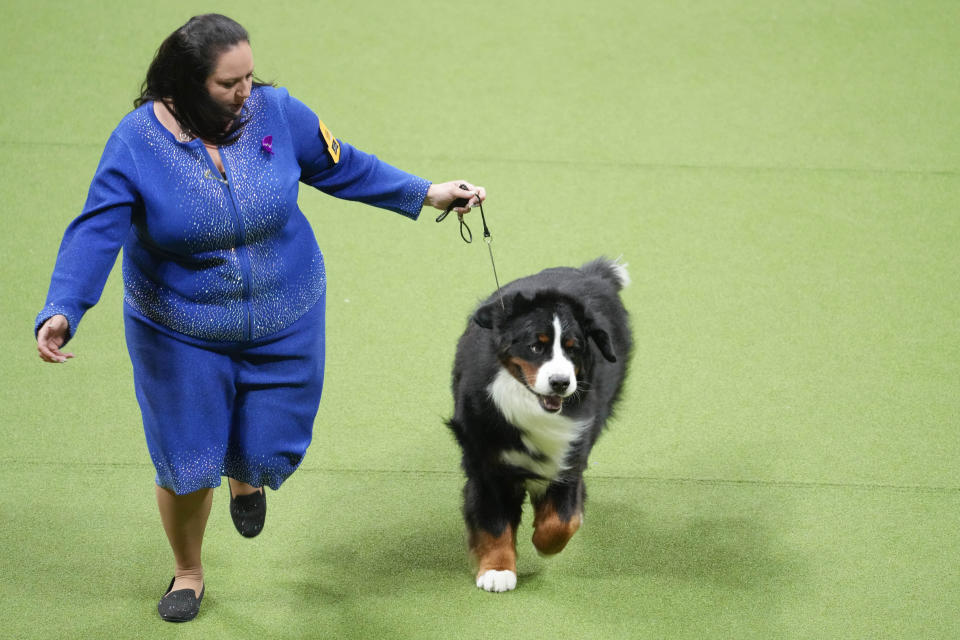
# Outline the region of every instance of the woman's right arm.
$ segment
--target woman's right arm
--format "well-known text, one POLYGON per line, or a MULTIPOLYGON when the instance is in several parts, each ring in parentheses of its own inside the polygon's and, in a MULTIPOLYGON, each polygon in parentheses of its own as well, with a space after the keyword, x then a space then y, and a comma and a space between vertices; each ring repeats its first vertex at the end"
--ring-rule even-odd
POLYGON ((140 199, 135 185, 137 172, 131 151, 115 132, 108 141, 91 184, 83 211, 67 228, 60 246, 44 308, 38 315, 34 326, 40 358, 47 362, 63 362, 74 355, 63 353, 59 350, 72 338, 84 313, 98 301, 119 252, 130 231, 133 211, 140 199))

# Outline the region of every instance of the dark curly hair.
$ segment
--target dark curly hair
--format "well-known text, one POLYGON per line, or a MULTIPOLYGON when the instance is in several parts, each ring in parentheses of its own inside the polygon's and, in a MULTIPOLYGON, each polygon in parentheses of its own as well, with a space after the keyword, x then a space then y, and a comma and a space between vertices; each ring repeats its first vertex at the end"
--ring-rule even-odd
MULTIPOLYGON (((218 144, 229 144, 237 139, 246 121, 211 99, 205 83, 214 70, 217 60, 222 53, 241 42, 249 42, 248 32, 238 23, 226 16, 218 14, 203 14, 192 18, 163 41, 150 65, 139 96, 134 102, 135 108, 153 100, 165 102, 181 127, 194 135, 218 144), (233 122, 230 127, 224 125, 233 122)), ((254 87, 267 85, 255 78, 254 87)))

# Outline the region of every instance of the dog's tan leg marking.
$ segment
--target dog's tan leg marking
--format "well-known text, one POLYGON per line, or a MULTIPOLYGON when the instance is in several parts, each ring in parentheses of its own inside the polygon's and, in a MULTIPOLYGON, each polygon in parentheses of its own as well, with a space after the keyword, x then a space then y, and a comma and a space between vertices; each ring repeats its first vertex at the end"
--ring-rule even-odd
POLYGON ((535 513, 533 543, 539 552, 544 555, 551 555, 561 552, 566 545, 579 528, 582 522, 582 513, 576 513, 569 520, 565 521, 560 518, 553 503, 547 499, 535 505, 535 513))
POLYGON ((476 586, 488 592, 503 592, 515 589, 517 584, 516 567, 516 531, 508 525, 500 536, 495 537, 487 532, 479 531, 472 532, 470 543, 471 550, 478 565, 478 570, 476 578, 476 586))
POLYGON ((473 532, 471 536, 470 548, 478 567, 477 577, 489 571, 511 571, 516 573, 516 531, 508 524, 502 534, 496 537, 484 531, 473 532))

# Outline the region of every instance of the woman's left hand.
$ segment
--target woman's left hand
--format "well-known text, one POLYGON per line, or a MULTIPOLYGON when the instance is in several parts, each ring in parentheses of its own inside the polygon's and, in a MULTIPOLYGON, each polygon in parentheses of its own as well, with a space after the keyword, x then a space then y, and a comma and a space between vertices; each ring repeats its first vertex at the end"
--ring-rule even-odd
POLYGON ((468 213, 472 207, 485 200, 486 196, 484 187, 476 186, 464 180, 456 180, 448 182, 431 184, 423 203, 440 210, 445 210, 455 199, 462 198, 468 201, 466 206, 453 208, 458 215, 468 213))

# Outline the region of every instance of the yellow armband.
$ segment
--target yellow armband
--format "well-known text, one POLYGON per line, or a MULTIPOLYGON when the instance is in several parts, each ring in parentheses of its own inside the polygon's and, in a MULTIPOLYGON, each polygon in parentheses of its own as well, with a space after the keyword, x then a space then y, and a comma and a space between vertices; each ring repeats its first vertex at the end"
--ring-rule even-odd
POLYGON ((322 120, 319 120, 319 130, 326 144, 329 153, 334 163, 338 163, 340 156, 340 143, 334 138, 329 130, 325 125, 322 120))

